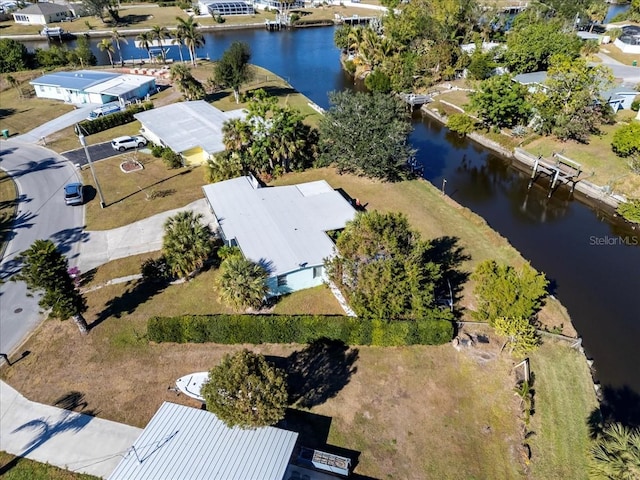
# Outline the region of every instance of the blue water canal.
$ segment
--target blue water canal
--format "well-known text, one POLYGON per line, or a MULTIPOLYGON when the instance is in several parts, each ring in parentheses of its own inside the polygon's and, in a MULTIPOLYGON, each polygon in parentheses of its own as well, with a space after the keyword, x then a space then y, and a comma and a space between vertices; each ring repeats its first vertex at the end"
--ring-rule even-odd
MULTIPOLYGON (((605 385, 618 389, 626 387, 640 396, 640 229, 633 230, 611 214, 577 201, 566 191, 560 190, 547 200, 546 184, 527 189, 528 176, 482 147, 454 135, 432 120, 416 115, 411 141, 418 150, 417 160, 424 166, 424 177, 440 188, 445 178, 447 195, 480 215, 552 281, 553 292, 568 309, 589 355, 595 358, 596 376, 605 385)), ((261 30, 239 30, 206 34, 206 45, 197 51, 199 57, 215 59, 235 40, 250 43, 254 63, 270 70, 287 79, 292 86, 323 107, 328 108, 327 92, 353 87, 352 81, 341 71, 338 50, 333 46, 333 28, 314 28, 272 33, 261 30)), ((131 41, 123 46, 125 59, 146 58, 146 51, 137 49, 131 41)), ((106 55, 95 50, 101 64, 108 64, 106 55)), ((171 47, 169 57, 179 59, 177 47, 171 47)))

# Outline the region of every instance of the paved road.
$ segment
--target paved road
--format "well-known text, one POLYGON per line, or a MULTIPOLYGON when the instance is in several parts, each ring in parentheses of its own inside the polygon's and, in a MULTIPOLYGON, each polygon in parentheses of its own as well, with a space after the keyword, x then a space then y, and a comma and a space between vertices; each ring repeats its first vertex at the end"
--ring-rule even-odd
POLYGON ((17 216, 6 251, 0 263, 0 279, 4 281, 0 286, 0 352, 10 354, 37 325, 41 320, 36 298, 28 297, 24 283, 6 281, 10 276, 18 271, 19 267, 16 256, 31 245, 36 239, 50 239, 55 242, 73 265, 77 263, 78 245, 87 235, 83 232, 84 218, 84 208, 80 206, 72 207, 64 205, 63 190, 64 185, 72 181, 79 181, 79 176, 75 168, 61 156, 44 148, 12 140, 0 141, 0 167, 12 176, 18 187, 18 205, 17 216))
MULTIPOLYGON (((30 401, 4 382, 0 382, 0 450, 73 471, 105 478, 110 475, 141 433, 142 429, 102 419, 96 417, 30 401)), ((56 402, 61 407, 78 408, 79 400, 71 395, 56 402)))

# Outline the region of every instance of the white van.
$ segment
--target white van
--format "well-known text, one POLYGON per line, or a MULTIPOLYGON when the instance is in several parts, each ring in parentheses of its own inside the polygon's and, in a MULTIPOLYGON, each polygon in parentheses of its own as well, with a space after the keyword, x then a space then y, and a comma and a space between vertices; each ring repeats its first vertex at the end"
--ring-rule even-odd
POLYGON ((109 104, 106 104, 96 108, 96 109, 92 110, 86 120, 93 120, 100 117, 121 111, 123 109, 119 103, 113 103, 109 104))

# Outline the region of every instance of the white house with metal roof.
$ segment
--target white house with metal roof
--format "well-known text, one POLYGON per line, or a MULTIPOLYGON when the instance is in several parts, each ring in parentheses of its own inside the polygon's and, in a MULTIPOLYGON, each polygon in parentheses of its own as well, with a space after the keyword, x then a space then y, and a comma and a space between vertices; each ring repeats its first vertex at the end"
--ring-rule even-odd
POLYGON ((252 429, 229 428, 211 412, 168 402, 164 402, 141 434, 107 480, 283 480, 289 462, 298 437, 297 433, 273 427, 264 427, 252 429))
POLYGON ((222 131, 224 123, 232 119, 246 117, 246 112, 241 109, 224 112, 202 100, 197 101, 180 102, 149 110, 133 115, 142 125, 141 131, 147 139, 159 145, 167 147, 183 156, 186 165, 197 165, 203 163, 214 154, 225 150, 222 131))
POLYGON ((61 22, 74 16, 69 7, 49 2, 39 2, 30 5, 13 13, 14 21, 19 24, 32 25, 45 25, 49 23, 61 22))
POLYGON ((117 101, 130 101, 137 98, 141 99, 145 97, 147 93, 154 92, 156 88, 154 77, 124 74, 92 70, 80 70, 68 72, 56 72, 44 75, 29 82, 34 88, 37 97, 64 101, 68 103, 79 104, 102 104, 117 101))
POLYGON ((355 217, 356 212, 350 202, 323 180, 288 186, 262 188, 252 175, 233 179, 203 186, 203 190, 219 226, 218 230, 226 244, 239 247, 245 257, 264 266, 269 273, 268 286, 272 296, 321 285, 325 279, 324 260, 334 254, 334 243, 326 232, 343 229, 348 221, 355 217))

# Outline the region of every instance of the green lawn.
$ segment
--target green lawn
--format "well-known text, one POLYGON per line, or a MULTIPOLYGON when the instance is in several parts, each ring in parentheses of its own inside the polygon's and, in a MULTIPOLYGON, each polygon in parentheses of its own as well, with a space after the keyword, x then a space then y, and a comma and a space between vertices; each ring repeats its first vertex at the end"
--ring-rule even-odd
POLYGON ((548 339, 543 346, 531 356, 531 367, 535 377, 533 385, 535 406, 535 413, 532 418, 530 429, 536 433, 529 439, 532 451, 532 471, 536 479, 544 480, 553 478, 572 479, 586 479, 587 450, 589 445, 587 419, 597 405, 593 386, 584 355, 564 344, 548 339))
POLYGON ((75 473, 50 465, 37 462, 24 458, 14 456, 5 452, 0 452, 0 477, 6 480, 97 480, 98 478, 91 475, 75 473))
POLYGON ((16 203, 17 195, 16 185, 13 181, 4 171, 0 169, 0 259, 3 255, 8 241, 8 237, 11 231, 10 226, 13 220, 17 207, 16 203))

